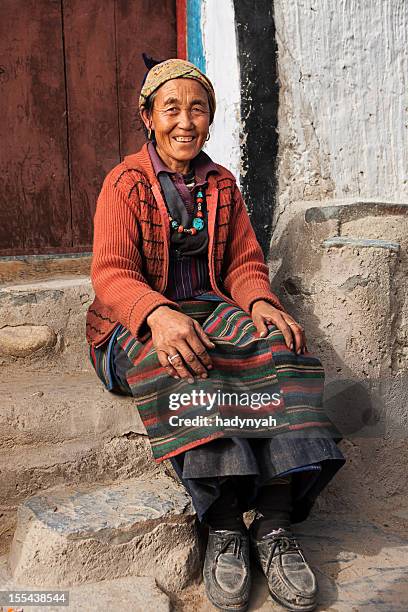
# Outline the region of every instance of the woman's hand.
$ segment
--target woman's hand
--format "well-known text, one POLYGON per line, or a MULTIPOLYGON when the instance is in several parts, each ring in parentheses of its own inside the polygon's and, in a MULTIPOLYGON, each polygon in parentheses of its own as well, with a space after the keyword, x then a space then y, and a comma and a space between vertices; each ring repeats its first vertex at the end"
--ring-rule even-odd
POLYGON ((261 337, 267 335, 267 323, 272 323, 282 331, 286 344, 290 350, 294 350, 293 339, 295 342, 295 352, 299 354, 307 351, 306 340, 305 334, 303 328, 287 313, 283 312, 264 300, 258 300, 253 305, 251 311, 251 317, 261 337))
POLYGON ((160 364, 167 370, 168 374, 177 378, 184 378, 193 383, 192 373, 203 378, 208 378, 207 370, 212 368, 211 359, 206 349, 216 347, 196 320, 183 313, 166 306, 159 306, 145 319, 152 332, 152 339, 160 364), (167 358, 176 356, 170 363, 167 358))

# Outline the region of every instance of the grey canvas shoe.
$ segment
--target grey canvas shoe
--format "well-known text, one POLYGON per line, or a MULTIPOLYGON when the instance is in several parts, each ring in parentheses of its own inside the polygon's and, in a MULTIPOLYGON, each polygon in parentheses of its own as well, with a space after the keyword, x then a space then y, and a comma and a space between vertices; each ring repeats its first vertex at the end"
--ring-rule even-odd
POLYGON ((251 580, 249 560, 249 536, 238 531, 226 530, 217 530, 210 528, 208 542, 203 571, 203 577, 207 595, 212 604, 221 610, 228 611, 243 612, 247 610, 251 585, 251 580))
POLYGON ((270 593, 273 599, 291 611, 310 611, 316 609, 318 588, 315 575, 308 564, 298 543, 291 531, 281 528, 257 540, 251 537, 254 557, 261 567, 267 579, 270 593))

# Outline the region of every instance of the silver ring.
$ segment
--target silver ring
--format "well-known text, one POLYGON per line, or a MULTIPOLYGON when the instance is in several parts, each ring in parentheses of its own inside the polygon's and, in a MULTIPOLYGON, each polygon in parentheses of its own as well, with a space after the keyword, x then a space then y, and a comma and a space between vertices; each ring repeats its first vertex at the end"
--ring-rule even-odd
POLYGON ((171 356, 169 355, 168 354, 167 358, 170 363, 172 363, 172 360, 179 356, 179 353, 177 353, 171 356))

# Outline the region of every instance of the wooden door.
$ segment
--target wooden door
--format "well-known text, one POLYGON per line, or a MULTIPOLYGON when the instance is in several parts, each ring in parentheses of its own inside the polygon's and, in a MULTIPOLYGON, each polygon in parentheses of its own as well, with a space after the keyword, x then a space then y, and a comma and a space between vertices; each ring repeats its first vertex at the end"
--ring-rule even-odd
POLYGON ((141 55, 142 50, 156 58, 176 57, 176 29, 175 0, 30 0, 1 0, 0 8, 0 256, 52 253, 90 252, 92 240, 92 222, 97 196, 106 173, 126 155, 137 150, 144 140, 137 112, 138 93, 145 69, 141 55))

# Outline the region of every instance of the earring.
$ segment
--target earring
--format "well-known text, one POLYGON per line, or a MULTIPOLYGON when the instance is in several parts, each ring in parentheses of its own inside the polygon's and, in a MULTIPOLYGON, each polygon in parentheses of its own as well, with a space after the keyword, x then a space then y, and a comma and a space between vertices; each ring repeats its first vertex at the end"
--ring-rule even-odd
POLYGON ((210 133, 208 133, 206 140, 207 141, 209 141, 210 137, 210 133))
POLYGON ((151 128, 148 128, 148 139, 151 140, 152 131, 151 128))

